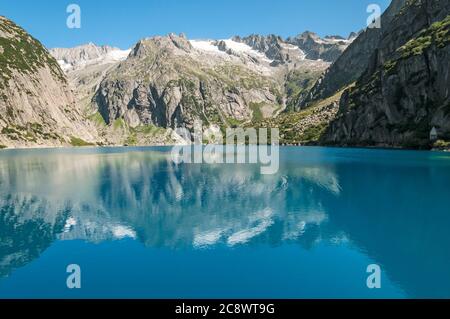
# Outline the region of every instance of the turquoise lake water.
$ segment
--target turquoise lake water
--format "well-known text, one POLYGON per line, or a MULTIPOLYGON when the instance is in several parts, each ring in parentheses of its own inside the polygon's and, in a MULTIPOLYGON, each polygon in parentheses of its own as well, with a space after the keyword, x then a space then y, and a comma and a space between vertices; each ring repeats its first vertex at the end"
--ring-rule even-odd
POLYGON ((169 148, 134 148, 0 151, 0 298, 450 298, 450 154, 435 152, 283 147, 280 152, 280 169, 276 175, 261 175, 259 165, 173 164, 168 155, 169 148), (81 289, 68 290, 66 266, 77 263, 81 268, 81 289), (375 263, 382 268, 381 289, 368 289, 366 267, 375 263))

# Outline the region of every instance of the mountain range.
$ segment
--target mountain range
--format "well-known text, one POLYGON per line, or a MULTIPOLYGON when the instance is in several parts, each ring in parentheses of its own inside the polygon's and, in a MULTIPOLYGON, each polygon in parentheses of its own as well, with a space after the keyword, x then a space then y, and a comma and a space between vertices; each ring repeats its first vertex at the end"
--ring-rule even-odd
POLYGON ((201 120, 205 126, 216 124, 223 129, 227 127, 280 127, 282 143, 427 148, 433 147, 428 134, 434 128, 438 134, 437 147, 447 147, 450 140, 449 53, 450 0, 394 0, 381 18, 381 29, 365 29, 346 38, 335 36, 321 37, 308 31, 293 37, 283 38, 276 35, 235 36, 230 39, 188 39, 181 33, 142 39, 127 51, 109 46, 98 46, 92 43, 73 48, 57 48, 48 50, 24 30, 5 17, 0 17, 0 145, 7 147, 27 147, 103 145, 160 145, 177 143, 178 137, 173 132, 178 126, 192 129, 194 121, 201 120))

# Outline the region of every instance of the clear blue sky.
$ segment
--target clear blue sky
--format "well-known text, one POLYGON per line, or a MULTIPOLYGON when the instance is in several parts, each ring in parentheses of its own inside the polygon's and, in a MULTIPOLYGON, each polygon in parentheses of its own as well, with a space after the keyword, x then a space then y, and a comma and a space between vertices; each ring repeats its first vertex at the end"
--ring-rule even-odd
POLYGON ((267 34, 273 33, 283 36, 295 35, 306 30, 315 32, 322 36, 332 34, 346 36, 352 31, 357 31, 363 28, 369 15, 366 11, 368 4, 375 3, 379 4, 384 12, 391 0, 218 0, 63 0, 0 0, 0 15, 4 15, 19 24, 48 47, 70 47, 88 42, 113 45, 124 49, 130 47, 141 38, 156 35, 163 35, 173 32, 178 33, 183 32, 190 38, 210 38, 215 39, 228 38, 234 35, 244 36, 252 33, 267 34), (72 3, 76 3, 81 7, 82 29, 70 29, 66 27, 66 7, 72 3))

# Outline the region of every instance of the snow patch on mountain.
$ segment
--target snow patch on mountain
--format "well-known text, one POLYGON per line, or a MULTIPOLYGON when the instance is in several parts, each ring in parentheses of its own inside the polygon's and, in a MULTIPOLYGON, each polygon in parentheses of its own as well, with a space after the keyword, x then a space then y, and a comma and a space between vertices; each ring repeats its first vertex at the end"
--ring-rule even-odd
POLYGON ((219 46, 214 45, 215 41, 209 40, 191 40, 189 41, 194 48, 201 51, 210 52, 220 54, 225 54, 225 52, 220 51, 218 47, 219 46))
POLYGON ((220 40, 223 41, 225 43, 227 48, 233 50, 234 52, 241 53, 254 53, 252 52, 259 53, 251 48, 251 47, 244 43, 240 43, 232 40, 231 39, 228 39, 224 40, 220 40))
POLYGON ((238 55, 250 57, 269 64, 273 62, 273 60, 269 59, 262 53, 254 49, 247 44, 238 42, 231 39, 224 39, 220 40, 191 40, 189 41, 194 48, 200 51, 214 54, 224 56, 238 55))
POLYGON ((116 50, 111 51, 106 55, 105 60, 106 61, 116 62, 125 60, 127 58, 131 51, 131 49, 125 50, 116 49, 116 50))

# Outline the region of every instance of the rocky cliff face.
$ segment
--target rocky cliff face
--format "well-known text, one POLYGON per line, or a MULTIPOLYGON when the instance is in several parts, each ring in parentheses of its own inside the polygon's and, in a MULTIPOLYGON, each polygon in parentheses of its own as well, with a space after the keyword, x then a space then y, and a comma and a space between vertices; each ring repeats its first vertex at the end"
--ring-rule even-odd
POLYGON ((98 46, 92 43, 72 48, 56 48, 49 51, 52 56, 56 59, 67 76, 70 84, 73 89, 78 106, 84 113, 88 115, 96 112, 96 109, 92 107, 91 101, 101 82, 109 71, 115 67, 120 62, 125 60, 128 56, 131 50, 123 50, 108 46, 98 46))
POLYGON ((66 77, 56 61, 38 41, 12 22, 4 17, 0 17, 0 145, 7 146, 45 146, 68 145, 72 142, 80 139, 91 141, 95 139, 95 132, 91 132, 88 124, 84 123, 81 113, 77 108, 74 97, 69 87, 66 77))
POLYGON ((393 5, 405 4, 388 24, 384 24, 376 49, 369 60, 366 70, 353 87, 345 92, 341 100, 338 118, 332 123, 323 139, 325 143, 348 145, 368 145, 410 147, 430 147, 430 131, 434 126, 437 130, 439 139, 450 140, 450 7, 450 0, 416 0, 414 1, 393 1, 393 5))
MULTIPOLYGON (((306 107, 315 101, 326 98, 354 82, 360 77, 367 67, 370 57, 376 49, 382 36, 383 30, 391 21, 406 3, 406 0, 394 0, 388 8, 383 14, 381 18, 381 29, 375 28, 368 28, 360 32, 359 35, 351 34, 349 38, 353 40, 345 51, 341 55, 337 55, 335 61, 331 66, 317 82, 312 89, 299 100, 299 104, 300 108, 306 107)), ((330 52, 336 52, 332 48, 330 52)))

